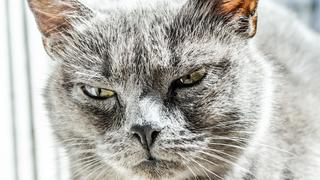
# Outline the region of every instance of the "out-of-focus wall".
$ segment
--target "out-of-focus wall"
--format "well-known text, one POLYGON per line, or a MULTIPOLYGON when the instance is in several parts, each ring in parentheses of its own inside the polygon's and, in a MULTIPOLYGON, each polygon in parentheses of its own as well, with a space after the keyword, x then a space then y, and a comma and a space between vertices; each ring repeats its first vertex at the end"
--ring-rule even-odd
POLYGON ((27 0, 0 0, 0 92, 1 96, 0 101, 0 141, 1 145, 0 152, 0 180, 60 180, 68 178, 62 176, 61 170, 67 168, 61 163, 61 149, 54 145, 49 123, 44 106, 44 101, 42 97, 46 79, 50 71, 51 62, 43 48, 40 34, 37 29, 33 16, 26 5, 27 0))
POLYGON ((299 16, 302 20, 308 24, 313 28, 318 31, 320 31, 320 0, 275 0, 282 3, 294 11, 299 14, 299 16))

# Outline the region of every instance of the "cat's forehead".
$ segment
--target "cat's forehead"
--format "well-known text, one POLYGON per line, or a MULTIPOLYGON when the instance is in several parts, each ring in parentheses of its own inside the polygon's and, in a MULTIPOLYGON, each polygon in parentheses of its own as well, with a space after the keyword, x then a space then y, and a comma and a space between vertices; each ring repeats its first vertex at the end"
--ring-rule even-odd
POLYGON ((111 61, 110 63, 121 65, 135 64, 146 65, 156 65, 165 67, 173 63, 175 63, 174 60, 186 61, 190 62, 192 59, 185 56, 196 56, 201 57, 207 54, 218 56, 226 50, 226 47, 222 45, 220 41, 211 35, 207 38, 200 38, 200 39, 189 34, 182 29, 176 21, 179 15, 177 10, 162 6, 160 6, 156 9, 136 9, 131 11, 123 10, 112 10, 107 12, 96 22, 94 26, 88 27, 88 31, 96 31, 90 34, 104 34, 91 38, 98 38, 106 47, 108 56, 105 56, 107 61, 111 61), (179 59, 175 57, 179 55, 179 59))
POLYGON ((145 65, 151 64, 158 65, 168 65, 170 57, 168 56, 171 54, 170 43, 171 40, 169 36, 171 23, 173 18, 172 12, 169 11, 165 12, 159 12, 144 10, 135 10, 135 11, 124 13, 111 18, 113 22, 110 22, 105 25, 107 29, 106 34, 107 40, 109 47, 109 57, 112 62, 116 64, 129 64, 127 63, 145 65))
POLYGON ((144 9, 142 8, 129 11, 125 10, 110 10, 100 14, 89 22, 83 23, 76 29, 76 33, 73 33, 73 42, 69 45, 70 51, 66 53, 69 59, 75 59, 71 63, 76 63, 80 66, 84 65, 92 69, 99 69, 108 75, 113 75, 118 73, 119 77, 130 74, 146 74, 150 75, 159 73, 159 71, 166 72, 176 72, 181 75, 195 68, 199 65, 219 61, 228 49, 212 36, 208 38, 198 38, 187 34, 179 25, 176 21, 179 16, 179 11, 174 8, 159 6, 158 8, 144 9))

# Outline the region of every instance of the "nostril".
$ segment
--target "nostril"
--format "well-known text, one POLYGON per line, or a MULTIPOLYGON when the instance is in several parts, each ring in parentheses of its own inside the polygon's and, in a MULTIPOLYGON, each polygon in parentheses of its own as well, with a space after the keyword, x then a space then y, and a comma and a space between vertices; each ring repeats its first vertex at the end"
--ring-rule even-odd
POLYGON ((137 139, 138 139, 139 142, 142 142, 142 140, 140 135, 136 133, 131 134, 137 139))
POLYGON ((160 133, 160 131, 153 131, 151 134, 151 138, 152 144, 153 144, 160 133))

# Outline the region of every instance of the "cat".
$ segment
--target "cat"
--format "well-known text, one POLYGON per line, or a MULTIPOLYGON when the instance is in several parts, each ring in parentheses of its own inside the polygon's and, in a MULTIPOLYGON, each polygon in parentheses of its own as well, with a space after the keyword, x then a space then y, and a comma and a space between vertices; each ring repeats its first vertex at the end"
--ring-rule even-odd
POLYGON ((168 179, 285 180, 315 180, 320 178, 320 123, 319 119, 320 105, 319 81, 320 73, 320 36, 304 25, 292 14, 275 3, 255 0, 130 0, 106 1, 102 4, 97 4, 98 9, 91 8, 75 0, 29 0, 29 5, 34 15, 43 39, 44 47, 48 54, 57 63, 48 81, 45 96, 52 127, 57 140, 63 145, 68 155, 72 180, 135 179, 150 179, 159 180, 168 179))

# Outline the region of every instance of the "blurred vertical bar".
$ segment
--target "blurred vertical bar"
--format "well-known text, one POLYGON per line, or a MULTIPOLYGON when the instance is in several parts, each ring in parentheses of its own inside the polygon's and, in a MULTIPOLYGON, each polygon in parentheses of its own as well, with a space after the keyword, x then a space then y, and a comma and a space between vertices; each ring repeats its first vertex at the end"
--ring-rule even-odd
MULTIPOLYGON (((33 109, 34 113, 33 119, 36 137, 37 174, 37 178, 40 180, 61 180, 62 176, 61 172, 62 168, 60 168, 62 162, 59 157, 58 152, 58 147, 54 144, 54 140, 52 136, 52 130, 51 130, 47 112, 44 106, 45 102, 44 97, 46 93, 44 93, 44 88, 46 85, 47 79, 52 69, 52 65, 50 59, 44 50, 42 42, 42 37, 40 32, 38 31, 36 22, 32 13, 26 5, 25 8, 26 13, 28 33, 27 31, 29 41, 27 45, 29 50, 29 57, 31 69, 33 109)), ((63 168, 67 170, 67 166, 63 168)))
POLYGON ((320 0, 314 0, 313 7, 314 5, 313 11, 314 9, 313 16, 313 24, 314 22, 313 27, 318 31, 320 31, 320 0))
POLYGON ((13 161, 14 169, 14 176, 15 180, 19 180, 18 167, 18 157, 17 152, 18 152, 16 126, 15 98, 14 89, 15 89, 14 82, 13 64, 12 61, 12 48, 11 39, 12 35, 10 29, 10 7, 9 0, 5 0, 5 5, 6 25, 7 41, 8 59, 9 81, 10 97, 11 103, 10 101, 11 108, 10 106, 11 112, 11 124, 13 144, 13 157, 14 163, 13 161))
POLYGON ((314 27, 316 26, 316 22, 315 15, 317 7, 317 0, 312 0, 310 9, 311 17, 311 26, 314 27))
POLYGON ((26 59, 26 64, 27 82, 27 86, 28 88, 27 93, 29 98, 28 99, 28 107, 30 124, 29 128, 30 128, 31 141, 32 155, 32 160, 33 170, 34 180, 38 180, 37 154, 36 141, 35 127, 34 120, 33 96, 32 91, 32 82, 31 67, 29 43, 28 26, 27 20, 26 5, 25 0, 21 0, 22 12, 23 27, 24 37, 24 43, 26 59))

